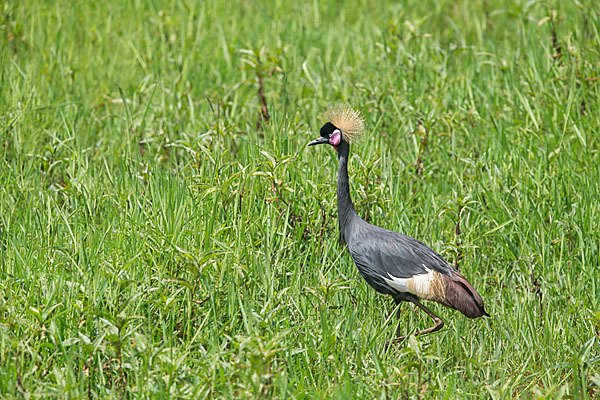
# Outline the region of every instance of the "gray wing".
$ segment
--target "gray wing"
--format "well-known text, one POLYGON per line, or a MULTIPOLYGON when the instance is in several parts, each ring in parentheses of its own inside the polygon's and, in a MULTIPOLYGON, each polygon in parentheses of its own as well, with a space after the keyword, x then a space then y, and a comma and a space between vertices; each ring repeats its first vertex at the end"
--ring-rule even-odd
POLYGON ((416 275, 427 274, 426 268, 452 277, 454 269, 437 253, 421 242, 411 237, 376 227, 371 225, 349 243, 348 249, 359 271, 371 286, 376 290, 385 294, 393 294, 397 292, 387 284, 383 278, 389 278, 390 275, 399 278, 410 278, 416 275))

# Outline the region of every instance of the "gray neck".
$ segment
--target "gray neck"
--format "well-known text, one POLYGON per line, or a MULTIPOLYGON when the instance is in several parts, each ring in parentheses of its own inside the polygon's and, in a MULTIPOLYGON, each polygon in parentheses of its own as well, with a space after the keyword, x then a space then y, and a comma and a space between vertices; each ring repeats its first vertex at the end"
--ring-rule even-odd
POLYGON ((343 243, 348 243, 350 228, 354 220, 354 217, 357 216, 350 196, 349 185, 348 169, 347 167, 349 155, 349 144, 343 140, 338 147, 338 157, 339 165, 337 189, 338 216, 340 239, 343 243))

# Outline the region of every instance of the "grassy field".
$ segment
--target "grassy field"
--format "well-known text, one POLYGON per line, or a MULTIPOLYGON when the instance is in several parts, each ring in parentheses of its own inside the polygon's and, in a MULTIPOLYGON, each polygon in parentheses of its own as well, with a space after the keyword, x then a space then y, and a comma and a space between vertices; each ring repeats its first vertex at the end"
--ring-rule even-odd
MULTIPOLYGON (((0 398, 241 398, 314 399, 600 398, 600 7, 596 1, 385 1, 241 2, 233 7, 224 1, 8 1, 0 4, 0 398), (369 222, 419 238, 456 265, 480 292, 492 317, 473 321, 439 305, 427 304, 447 322, 442 332, 409 341, 386 353, 383 342, 394 335, 394 303, 369 288, 337 241, 336 160, 332 148, 305 148, 323 123, 322 112, 336 102, 349 102, 364 114, 369 134, 352 148, 350 179, 357 211, 369 222)), ((430 319, 403 304, 400 322, 407 333, 430 326, 430 319)))

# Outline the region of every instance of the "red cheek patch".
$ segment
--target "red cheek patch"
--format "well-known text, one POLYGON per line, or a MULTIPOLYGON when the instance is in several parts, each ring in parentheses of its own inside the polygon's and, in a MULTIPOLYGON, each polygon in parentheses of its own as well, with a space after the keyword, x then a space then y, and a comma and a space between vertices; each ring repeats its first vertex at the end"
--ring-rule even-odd
POLYGON ((341 140, 341 136, 339 132, 339 131, 333 134, 329 140, 330 144, 334 146, 340 145, 339 144, 341 140))

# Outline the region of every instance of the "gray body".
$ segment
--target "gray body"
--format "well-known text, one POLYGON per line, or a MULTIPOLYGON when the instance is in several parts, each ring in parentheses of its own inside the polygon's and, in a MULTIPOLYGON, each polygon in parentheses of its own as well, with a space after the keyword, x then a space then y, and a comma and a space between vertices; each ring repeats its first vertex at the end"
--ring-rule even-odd
POLYGON ((384 281, 383 277, 388 275, 399 278, 408 278, 429 273, 425 268, 450 276, 456 271, 438 254, 420 241, 408 236, 369 224, 356 215, 350 226, 346 241, 348 250, 352 257, 360 273, 371 286, 380 293, 391 295, 395 297, 404 294, 399 292, 384 281))
POLYGON ((411 237, 369 224, 359 217, 355 210, 350 197, 347 166, 349 154, 349 143, 342 141, 337 148, 339 165, 337 195, 340 240, 345 243, 360 273, 370 286, 380 293, 392 296, 396 302, 422 299, 435 301, 460 311, 472 319, 486 314, 481 297, 459 272, 450 266, 444 258, 421 242, 411 237))

